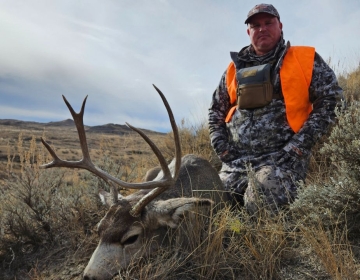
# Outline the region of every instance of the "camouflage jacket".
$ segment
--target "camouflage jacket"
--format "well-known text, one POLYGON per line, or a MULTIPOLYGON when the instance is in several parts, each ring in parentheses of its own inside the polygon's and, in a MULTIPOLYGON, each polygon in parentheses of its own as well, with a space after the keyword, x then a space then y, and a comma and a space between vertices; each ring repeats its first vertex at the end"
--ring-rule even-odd
MULTIPOLYGON (((273 99, 271 103, 263 108, 249 109, 237 109, 229 123, 225 123, 225 118, 231 106, 226 84, 226 70, 220 82, 213 95, 209 113, 209 124, 211 143, 215 151, 223 162, 222 172, 245 172, 249 163, 255 170, 264 165, 277 164, 287 157, 293 158, 283 167, 291 169, 299 173, 300 177, 305 177, 311 149, 319 138, 326 132, 335 117, 335 108, 342 98, 342 90, 338 85, 335 74, 319 55, 315 53, 313 72, 309 92, 309 96, 313 109, 309 117, 299 132, 295 134, 288 124, 285 111, 285 104, 283 99, 273 99)), ((238 59, 246 64, 246 67, 254 66, 276 61, 275 65, 280 65, 279 60, 287 45, 282 38, 273 51, 263 56, 256 56, 251 46, 244 47, 238 54, 238 59)), ((281 79, 274 79, 274 93, 281 93, 281 79)), ((272 70, 275 76, 280 68, 272 70)))

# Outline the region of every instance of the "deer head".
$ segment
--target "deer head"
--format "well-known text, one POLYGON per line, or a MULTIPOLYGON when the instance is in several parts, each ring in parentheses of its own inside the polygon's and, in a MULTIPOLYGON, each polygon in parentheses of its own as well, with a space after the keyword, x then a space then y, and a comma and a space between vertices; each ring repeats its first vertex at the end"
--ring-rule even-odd
POLYGON ((186 213, 200 207, 208 207, 213 204, 212 200, 190 197, 180 197, 180 192, 174 197, 164 200, 158 198, 167 190, 174 187, 181 167, 181 150, 178 130, 170 107, 162 92, 154 86, 161 97, 167 110, 174 135, 175 149, 175 158, 169 166, 159 149, 143 132, 127 123, 129 127, 141 135, 158 158, 161 168, 161 172, 154 180, 141 183, 131 183, 125 182, 111 175, 100 169, 92 163, 88 148, 83 120, 83 118, 87 96, 84 100, 80 112, 76 113, 63 95, 63 98, 74 120, 78 132, 83 158, 78 161, 66 161, 59 158, 55 152, 45 140, 40 139, 54 159, 41 167, 45 168, 62 167, 86 169, 106 181, 111 187, 111 193, 100 190, 99 195, 103 203, 110 208, 98 225, 99 243, 90 260, 84 272, 84 279, 111 279, 121 268, 125 268, 135 258, 142 257, 148 252, 154 251, 161 243, 168 228, 176 228, 186 213), (117 192, 116 185, 126 188, 139 190, 127 196, 123 196, 117 192))

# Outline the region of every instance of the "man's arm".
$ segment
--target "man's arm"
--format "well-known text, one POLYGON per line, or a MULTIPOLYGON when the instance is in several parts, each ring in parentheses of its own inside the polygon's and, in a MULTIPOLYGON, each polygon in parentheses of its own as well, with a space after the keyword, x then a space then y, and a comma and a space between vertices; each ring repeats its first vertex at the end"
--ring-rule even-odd
POLYGON ((212 101, 209 110, 209 121, 208 119, 210 135, 211 144, 215 151, 219 157, 223 162, 228 162, 233 160, 237 158, 236 149, 230 145, 229 140, 228 132, 226 126, 225 119, 230 108, 231 107, 230 100, 226 85, 226 71, 222 77, 218 87, 213 94, 212 101))

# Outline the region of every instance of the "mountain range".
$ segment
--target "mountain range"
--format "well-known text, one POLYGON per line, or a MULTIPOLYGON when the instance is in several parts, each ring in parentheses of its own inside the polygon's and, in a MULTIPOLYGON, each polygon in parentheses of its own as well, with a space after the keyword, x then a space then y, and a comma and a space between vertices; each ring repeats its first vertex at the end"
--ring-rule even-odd
MULTIPOLYGON (((44 128, 55 127, 59 128, 62 127, 75 127, 74 121, 71 119, 67 119, 62 121, 43 123, 36 122, 30 121, 25 121, 10 119, 0 119, 0 125, 16 127, 21 129, 28 130, 43 130, 44 128)), ((94 126, 89 126, 85 125, 85 131, 88 133, 114 134, 118 135, 122 135, 127 134, 133 132, 127 125, 123 125, 111 123, 106 124, 94 126)), ((166 134, 163 133, 145 129, 140 129, 149 134, 166 134)))

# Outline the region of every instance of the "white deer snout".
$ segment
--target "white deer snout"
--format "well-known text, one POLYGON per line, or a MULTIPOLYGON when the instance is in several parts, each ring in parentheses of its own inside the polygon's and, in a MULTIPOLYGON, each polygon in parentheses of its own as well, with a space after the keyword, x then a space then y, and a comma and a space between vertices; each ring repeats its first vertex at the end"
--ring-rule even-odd
POLYGON ((91 258, 84 272, 84 280, 103 280, 110 279, 120 270, 118 269, 127 265, 124 258, 120 258, 124 254, 122 246, 119 244, 105 244, 103 243, 98 245, 91 258))

